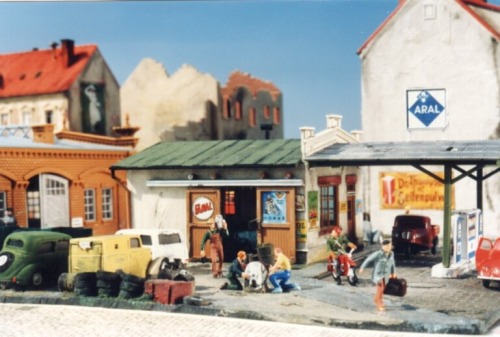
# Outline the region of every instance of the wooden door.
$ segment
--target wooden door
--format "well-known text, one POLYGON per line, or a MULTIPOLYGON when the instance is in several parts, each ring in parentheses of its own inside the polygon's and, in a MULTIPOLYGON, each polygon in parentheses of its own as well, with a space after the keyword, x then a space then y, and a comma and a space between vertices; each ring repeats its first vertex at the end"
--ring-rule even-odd
MULTIPOLYGON (((189 256, 196 258, 200 258, 201 241, 206 231, 210 228, 210 224, 213 223, 216 215, 221 213, 220 208, 220 191, 212 189, 196 189, 187 191, 187 211, 189 243, 190 251, 189 256)), ((210 255, 210 245, 205 245, 205 253, 208 258, 210 255)))

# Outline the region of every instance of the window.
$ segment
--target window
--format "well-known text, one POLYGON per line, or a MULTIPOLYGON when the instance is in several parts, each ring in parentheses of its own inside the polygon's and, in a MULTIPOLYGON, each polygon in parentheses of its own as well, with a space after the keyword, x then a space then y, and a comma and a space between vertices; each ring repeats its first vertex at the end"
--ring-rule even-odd
POLYGON ((95 204, 95 190, 93 189, 85 189, 84 194, 84 204, 85 220, 88 221, 95 221, 96 219, 95 204))
POLYGON ((31 219, 40 219, 40 192, 38 191, 28 191, 27 194, 27 202, 28 218, 31 219))
POLYGON ((66 190, 65 186, 62 182, 55 180, 51 179, 47 179, 46 182, 46 191, 47 195, 53 195, 51 196, 60 195, 64 195, 66 194, 66 190))
POLYGON ((52 124, 53 122, 53 111, 51 110, 49 110, 45 112, 46 118, 45 120, 46 124, 52 124))
POLYGON ((230 100, 228 99, 226 103, 226 110, 225 117, 227 118, 231 118, 231 113, 232 105, 230 100))
POLYGON ((152 244, 152 239, 151 235, 140 235, 143 245, 148 246, 152 246, 153 242, 152 244))
POLYGON ((273 111, 274 111, 274 124, 277 125, 281 123, 281 120, 280 111, 279 107, 275 107, 273 111))
POLYGON ((318 183, 320 190, 320 227, 322 233, 330 232, 332 228, 338 224, 338 185, 340 185, 341 180, 340 176, 330 176, 326 177, 321 177, 318 179, 318 183))
POLYGON ((102 216, 104 220, 109 220, 113 219, 113 197, 112 190, 111 188, 107 188, 102 190, 102 216))
POLYGON ((2 191, 0 191, 0 217, 4 217, 5 216, 6 204, 6 193, 2 191))
POLYGON ((45 254, 49 253, 54 252, 55 248, 55 243, 53 242, 45 242, 41 244, 40 245, 37 251, 37 254, 45 254))
POLYGON ((2 113, 0 116, 0 125, 8 125, 9 123, 9 114, 7 113, 2 113))
POLYGON ((236 120, 240 120, 242 117, 242 102, 237 101, 236 103, 236 107, 235 118, 236 120))
POLYGON ((130 247, 133 248, 139 248, 141 247, 140 240, 139 238, 131 238, 130 243, 130 247))
POLYGON ((61 240, 56 242, 55 251, 58 252, 68 252, 69 250, 69 240, 61 240))
POLYGON ((22 123, 25 125, 31 125, 32 123, 32 113, 28 111, 24 111, 22 114, 22 123))
POLYGON ((255 108, 251 108, 249 112, 249 126, 251 127, 255 127, 256 125, 256 110, 255 108))
POLYGON ((181 243, 181 239, 179 235, 180 234, 174 233, 170 234, 159 234, 159 244, 162 245, 166 245, 178 243, 181 243))
POLYGON ((264 117, 265 119, 269 119, 270 117, 270 107, 266 105, 264 108, 264 117))
POLYGON ((232 215, 236 214, 235 194, 236 192, 233 190, 226 190, 224 193, 224 214, 228 215, 232 215))

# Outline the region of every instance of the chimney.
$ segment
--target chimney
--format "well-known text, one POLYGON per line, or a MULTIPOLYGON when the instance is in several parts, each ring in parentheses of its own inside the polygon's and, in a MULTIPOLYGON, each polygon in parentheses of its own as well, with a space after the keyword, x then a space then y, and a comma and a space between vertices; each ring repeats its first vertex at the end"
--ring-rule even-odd
POLYGON ((54 125, 52 124, 45 124, 43 125, 34 125, 32 126, 33 134, 33 141, 39 143, 54 144, 54 125))
POLYGON ((61 47, 62 53, 61 51, 63 66, 68 67, 69 67, 73 64, 75 59, 74 46, 74 41, 70 39, 62 39, 61 42, 61 47))
POLYGON ((342 116, 340 115, 335 115, 331 114, 326 116, 326 120, 327 128, 341 128, 341 124, 342 116))

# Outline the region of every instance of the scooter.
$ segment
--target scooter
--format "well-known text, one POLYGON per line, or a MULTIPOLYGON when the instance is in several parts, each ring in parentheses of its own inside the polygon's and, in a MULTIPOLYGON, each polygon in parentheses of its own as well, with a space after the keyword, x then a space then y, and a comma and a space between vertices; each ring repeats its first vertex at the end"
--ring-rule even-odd
POLYGON ((328 271, 332 273, 332 276, 339 286, 342 282, 341 277, 345 276, 351 286, 355 286, 358 284, 359 280, 356 274, 356 268, 357 264, 352 258, 353 249, 348 253, 343 250, 336 261, 331 257, 329 257, 328 262, 328 271), (341 264, 337 267, 337 264, 341 264))

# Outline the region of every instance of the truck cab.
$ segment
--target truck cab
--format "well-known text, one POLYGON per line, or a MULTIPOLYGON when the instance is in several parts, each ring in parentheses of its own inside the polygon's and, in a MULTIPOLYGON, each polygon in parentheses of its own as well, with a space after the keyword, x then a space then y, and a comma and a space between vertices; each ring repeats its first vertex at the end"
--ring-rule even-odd
POLYGON ((401 252, 405 253, 406 257, 410 258, 412 254, 429 249, 432 253, 436 255, 438 242, 439 242, 438 237, 440 230, 440 226, 431 224, 431 218, 423 215, 403 214, 395 217, 394 224, 392 230, 392 240, 395 252, 401 252))

